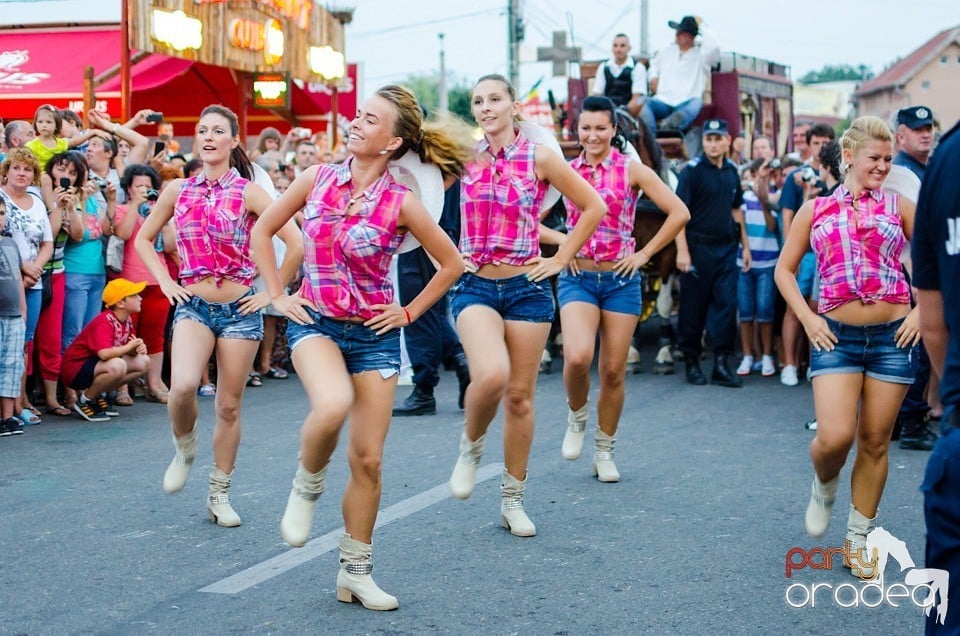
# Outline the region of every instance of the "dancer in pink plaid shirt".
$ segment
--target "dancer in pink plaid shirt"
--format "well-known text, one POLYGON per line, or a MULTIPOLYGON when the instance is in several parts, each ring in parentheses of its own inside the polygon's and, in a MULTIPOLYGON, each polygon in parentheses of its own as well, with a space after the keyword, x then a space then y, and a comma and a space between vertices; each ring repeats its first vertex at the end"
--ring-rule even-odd
POLYGON ((892 164, 892 134, 886 123, 875 116, 855 118, 841 140, 845 178, 833 194, 806 201, 795 217, 775 271, 775 280, 788 305, 795 311, 813 346, 810 363, 817 431, 809 449, 815 473, 805 517, 806 533, 817 538, 826 532, 839 484, 840 474, 855 440, 857 449, 851 476, 851 497, 846 536, 854 553, 866 547, 866 537, 876 525, 879 504, 888 472, 888 448, 898 409, 915 377, 920 336, 918 309, 911 309, 909 288, 899 264, 902 248, 913 234, 914 204, 882 189, 892 164), (801 259, 811 246, 816 255, 818 272, 822 280, 819 314, 807 306, 794 277, 801 259))
MULTIPOLYGON (((571 166, 601 194, 609 209, 597 230, 558 279, 558 297, 563 336, 564 363, 563 376, 568 402, 568 425, 561 449, 563 458, 573 460, 580 456, 586 431, 590 377, 598 330, 600 334, 599 372, 600 388, 597 404, 597 423, 592 469, 602 483, 619 481, 619 473, 614 462, 614 446, 624 399, 624 384, 628 349, 642 309, 640 268, 675 237, 689 219, 689 212, 684 204, 652 170, 612 146, 616 138, 615 107, 609 97, 589 96, 582 102, 578 123, 579 140, 584 152, 572 162, 571 166), (668 217, 650 242, 637 251, 633 233, 638 193, 641 189, 668 217)), ((582 212, 567 200, 567 226, 572 231, 582 212)))
POLYGON ((504 401, 504 470, 502 475, 501 523, 517 536, 534 536, 535 527, 522 508, 529 454, 534 432, 533 401, 539 362, 555 312, 549 278, 564 269, 597 227, 607 209, 602 199, 555 151, 530 141, 517 126, 519 107, 513 87, 500 75, 482 76, 471 92, 472 112, 484 134, 473 160, 467 164, 461 183, 462 231, 460 249, 468 271, 453 288, 451 308, 469 365, 472 379, 465 396, 465 424, 460 443, 460 453, 448 484, 454 497, 465 499, 472 494, 488 427, 504 401), (551 183, 582 210, 582 218, 552 258, 540 257, 538 232, 542 202, 551 183))
POLYGON ((350 419, 347 453, 350 475, 342 502, 345 533, 339 540, 341 567, 337 577, 337 598, 344 602, 360 601, 369 610, 396 610, 398 599, 379 588, 372 578, 372 536, 382 489, 381 462, 392 411, 400 363, 400 330, 428 310, 465 269, 454 245, 411 191, 395 181, 388 171, 388 162, 414 151, 422 163, 434 163, 448 180, 455 180, 468 156, 469 142, 457 144, 436 124, 425 125, 417 98, 404 87, 392 85, 381 88, 363 104, 350 126, 347 148, 350 155, 342 165, 316 165, 304 171, 256 223, 252 242, 273 306, 289 318, 288 335, 293 363, 308 395, 312 407, 301 429, 300 462, 281 523, 282 539, 298 548, 309 539, 315 506, 324 488, 325 473, 346 419, 350 419), (440 265, 428 285, 404 308, 394 302, 389 262, 408 231, 440 265), (277 271, 271 237, 303 207, 306 274, 300 291, 287 296, 277 271))
MULTIPOLYGON (((261 309, 270 303, 266 293, 255 294, 251 287, 256 270, 250 255, 250 233, 256 218, 271 202, 270 196, 252 181, 252 168, 239 141, 237 117, 226 107, 213 105, 203 110, 196 130, 195 153, 203 162, 203 171, 190 179, 176 179, 165 189, 135 239, 137 252, 172 304, 176 304, 171 355, 171 387, 168 404, 176 453, 163 478, 164 491, 174 494, 183 488, 196 453, 197 391, 212 351, 216 350, 218 369, 215 409, 214 458, 207 505, 209 518, 223 527, 240 526, 240 518, 229 503, 228 493, 241 435, 240 410, 248 373, 263 333, 261 309), (178 253, 181 259, 180 282, 174 281, 157 255, 154 242, 163 227, 173 217, 176 224, 178 253)), ((289 281, 297 271, 303 255, 302 242, 293 222, 279 234, 288 246, 282 268, 284 279, 289 281)))

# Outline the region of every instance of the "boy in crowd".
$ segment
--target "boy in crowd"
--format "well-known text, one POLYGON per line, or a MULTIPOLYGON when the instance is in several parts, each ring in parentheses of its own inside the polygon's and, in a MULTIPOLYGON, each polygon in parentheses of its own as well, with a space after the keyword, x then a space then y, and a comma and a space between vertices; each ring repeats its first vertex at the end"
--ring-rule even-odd
POLYGON ((150 363, 143 340, 135 336, 130 315, 141 311, 141 292, 145 289, 145 282, 135 283, 119 277, 109 282, 103 290, 102 299, 106 308, 83 329, 63 354, 61 378, 65 385, 77 391, 79 397, 73 409, 84 419, 93 422, 102 422, 120 414, 106 401, 105 394, 146 374, 150 363))
POLYGON ((0 418, 0 437, 23 434, 23 423, 14 417, 16 400, 20 395, 21 380, 25 369, 23 351, 24 347, 26 307, 24 287, 21 277, 21 258, 16 244, 11 237, 3 235, 6 224, 6 211, 4 199, 0 197, 0 418))

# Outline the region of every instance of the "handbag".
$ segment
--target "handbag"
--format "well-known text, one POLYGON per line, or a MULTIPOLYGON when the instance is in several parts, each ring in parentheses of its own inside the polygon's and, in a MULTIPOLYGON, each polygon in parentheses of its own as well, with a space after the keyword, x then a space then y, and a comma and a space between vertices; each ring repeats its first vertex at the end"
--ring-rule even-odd
POLYGON ((53 299, 52 274, 52 269, 47 269, 42 272, 41 278, 42 284, 41 307, 43 309, 48 307, 52 303, 53 299))
POLYGON ((111 235, 108 239, 105 252, 105 262, 107 269, 114 273, 120 274, 123 266, 124 254, 125 240, 119 238, 115 235, 111 235))

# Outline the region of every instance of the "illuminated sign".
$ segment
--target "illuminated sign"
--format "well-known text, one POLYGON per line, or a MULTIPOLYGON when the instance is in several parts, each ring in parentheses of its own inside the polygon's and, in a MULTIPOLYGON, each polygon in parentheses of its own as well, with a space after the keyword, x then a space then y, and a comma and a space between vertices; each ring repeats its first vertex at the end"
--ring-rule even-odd
MULTIPOLYGON (((311 0, 255 0, 256 3, 272 9, 278 12, 283 16, 291 20, 301 29, 308 29, 310 26, 310 21, 313 4, 311 0)), ((225 0, 195 0, 197 5, 223 4, 225 0)))
POLYGON ((264 24, 241 18, 235 18, 229 25, 228 29, 231 45, 253 51, 263 52, 266 64, 273 65, 281 61, 284 51, 284 35, 281 23, 274 19, 268 19, 264 24))
POLYGON ((254 74, 253 79, 253 107, 262 109, 277 108, 289 109, 289 85, 289 79, 286 73, 271 73, 267 74, 254 74))
POLYGON ((182 51, 186 49, 199 49, 203 43, 202 36, 202 21, 186 16, 183 11, 168 12, 154 9, 151 14, 151 36, 155 39, 170 46, 177 51, 182 51))
POLYGON ((309 64, 311 71, 319 75, 325 79, 330 80, 342 78, 345 72, 345 63, 343 54, 335 50, 329 46, 321 47, 310 47, 309 52, 309 64))

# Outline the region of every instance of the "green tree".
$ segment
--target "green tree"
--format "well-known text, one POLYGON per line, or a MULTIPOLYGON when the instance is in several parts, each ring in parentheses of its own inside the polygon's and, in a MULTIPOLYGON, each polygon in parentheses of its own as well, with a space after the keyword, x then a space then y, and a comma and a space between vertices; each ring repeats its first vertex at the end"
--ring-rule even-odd
MULTIPOLYGON (((412 90, 426 110, 431 113, 436 112, 439 102, 439 77, 435 74, 418 74, 409 76, 400 83, 412 90)), ((459 79, 448 83, 448 105, 450 112, 469 122, 473 121, 470 111, 470 86, 465 80, 459 79)))
POLYGON ((867 66, 862 64, 857 66, 846 64, 840 65, 827 65, 819 70, 811 70, 800 78, 798 82, 802 84, 812 84, 835 81, 858 80, 862 81, 870 79, 875 76, 874 72, 867 66))

